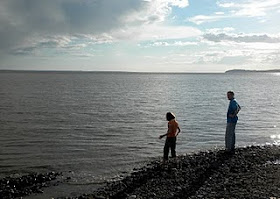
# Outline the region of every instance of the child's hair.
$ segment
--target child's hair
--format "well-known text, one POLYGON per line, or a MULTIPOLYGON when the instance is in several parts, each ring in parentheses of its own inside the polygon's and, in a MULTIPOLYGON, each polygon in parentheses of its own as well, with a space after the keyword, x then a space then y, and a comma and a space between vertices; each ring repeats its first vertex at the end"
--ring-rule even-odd
POLYGON ((172 113, 171 112, 167 112, 166 117, 167 120, 169 121, 173 119, 175 119, 175 115, 172 113))

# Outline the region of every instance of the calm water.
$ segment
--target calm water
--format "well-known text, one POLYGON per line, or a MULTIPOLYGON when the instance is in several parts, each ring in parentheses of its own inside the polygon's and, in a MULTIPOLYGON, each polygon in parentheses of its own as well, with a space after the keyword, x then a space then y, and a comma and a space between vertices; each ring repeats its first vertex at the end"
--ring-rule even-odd
POLYGON ((237 145, 242 146, 254 144, 280 143, 280 74, 275 74, 164 74, 112 73, 22 72, 11 72, 9 73, 0 73, 0 167, 0 177, 16 174, 36 172, 60 171, 71 177, 70 181, 57 187, 47 189, 45 195, 40 195, 40 198, 63 195, 68 196, 91 191, 97 184, 114 177, 120 173, 141 165, 152 158, 161 156, 165 140, 159 140, 158 136, 166 132, 165 112, 170 111, 175 113, 183 133, 178 138, 177 153, 182 154, 224 146, 225 120, 228 103, 226 96, 227 90, 235 90, 237 100, 242 107, 237 128, 237 145))

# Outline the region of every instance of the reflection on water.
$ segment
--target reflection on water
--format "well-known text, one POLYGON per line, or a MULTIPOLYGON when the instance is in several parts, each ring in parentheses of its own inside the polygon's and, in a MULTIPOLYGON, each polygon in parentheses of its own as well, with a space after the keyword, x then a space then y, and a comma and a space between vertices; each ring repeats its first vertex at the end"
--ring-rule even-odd
POLYGON ((271 74, 276 76, 280 76, 280 73, 271 73, 271 74))
POLYGON ((271 135, 270 138, 272 139, 273 143, 273 144, 280 145, 280 134, 276 135, 271 135))

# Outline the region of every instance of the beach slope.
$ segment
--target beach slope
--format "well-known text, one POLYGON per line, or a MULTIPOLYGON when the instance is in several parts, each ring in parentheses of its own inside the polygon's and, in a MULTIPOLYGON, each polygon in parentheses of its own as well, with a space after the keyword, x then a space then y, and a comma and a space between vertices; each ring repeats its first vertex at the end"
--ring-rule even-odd
POLYGON ((117 199, 126 198, 130 199, 137 198, 141 199, 144 198, 200 198, 280 198, 280 146, 271 145, 269 146, 254 146, 236 149, 235 154, 228 154, 221 150, 208 151, 189 155, 180 156, 176 159, 170 160, 168 164, 164 164, 160 161, 155 161, 140 169, 134 172, 130 175, 119 181, 111 182, 102 188, 89 195, 80 196, 79 198, 113 198, 117 199))

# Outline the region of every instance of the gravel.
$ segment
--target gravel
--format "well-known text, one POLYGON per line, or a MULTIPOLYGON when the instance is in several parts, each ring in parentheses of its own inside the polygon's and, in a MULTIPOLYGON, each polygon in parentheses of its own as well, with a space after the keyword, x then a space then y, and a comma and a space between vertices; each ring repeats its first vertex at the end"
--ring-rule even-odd
MULTIPOLYGON (((179 156, 175 159, 171 159, 168 163, 164 163, 160 160, 151 162, 140 169, 136 169, 129 175, 120 180, 108 182, 105 186, 96 190, 92 194, 87 194, 77 197, 62 197, 65 199, 147 199, 153 198, 156 199, 172 199, 187 198, 191 199, 202 198, 263 198, 280 199, 280 145, 266 145, 264 146, 253 146, 242 148, 237 148, 234 154, 227 153, 223 150, 214 150, 179 156)), ((16 178, 6 178, 0 179, 0 199, 20 197, 34 193, 42 193, 45 186, 49 186, 51 181, 55 180, 59 173, 52 172, 45 174, 32 174, 16 178)))
POLYGON ((43 193, 43 188, 46 187, 50 186, 50 182, 56 179, 60 174, 55 172, 48 172, 50 173, 42 174, 38 174, 36 173, 15 178, 9 177, 5 177, 7 178, 0 179, 0 198, 3 199, 8 199, 20 197, 29 195, 33 193, 43 193))
POLYGON ((104 187, 89 195, 84 195, 77 198, 86 198, 95 199, 99 198, 122 199, 144 199, 153 198, 157 199, 196 198, 271 198, 276 199, 280 198, 280 146, 271 145, 269 146, 254 146, 243 148, 237 148, 234 154, 229 154, 222 150, 202 152, 190 155, 180 156, 164 164, 160 161, 155 161, 140 169, 134 172, 129 176, 119 181, 109 183, 104 187))

